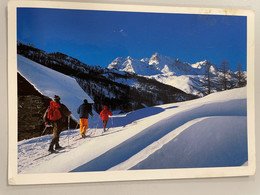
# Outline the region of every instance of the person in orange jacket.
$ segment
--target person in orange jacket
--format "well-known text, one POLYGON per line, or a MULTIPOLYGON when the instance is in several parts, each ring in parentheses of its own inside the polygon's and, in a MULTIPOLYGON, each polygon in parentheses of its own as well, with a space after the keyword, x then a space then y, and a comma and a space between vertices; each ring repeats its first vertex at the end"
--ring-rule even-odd
POLYGON ((106 128, 109 118, 109 116, 112 116, 112 112, 110 111, 106 105, 104 105, 104 108, 100 113, 101 120, 103 121, 103 126, 104 132, 108 130, 106 128))

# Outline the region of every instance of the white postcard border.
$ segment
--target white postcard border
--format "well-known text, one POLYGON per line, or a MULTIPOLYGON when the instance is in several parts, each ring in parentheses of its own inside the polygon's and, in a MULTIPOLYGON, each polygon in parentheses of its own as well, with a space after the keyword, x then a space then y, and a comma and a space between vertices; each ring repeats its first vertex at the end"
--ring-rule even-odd
POLYGON ((116 181, 150 180, 165 179, 201 178, 223 177, 246 176, 254 175, 256 167, 255 142, 255 118, 254 67, 254 41, 255 34, 254 27, 255 23, 254 18, 254 12, 250 10, 204 8, 182 7, 137 5, 113 4, 91 3, 69 2, 28 1, 15 1, 9 1, 8 10, 8 94, 9 128, 9 137, 8 180, 10 185, 48 184, 63 183, 101 182, 116 181), (99 10, 110 11, 148 12, 161 13, 203 14, 210 15, 226 15, 247 16, 247 54, 248 82, 247 86, 248 120, 248 166, 236 167, 208 168, 184 169, 143 170, 133 171, 115 171, 97 172, 75 173, 27 174, 17 174, 17 126, 18 122, 17 111, 17 48, 16 9, 20 7, 51 8, 66 9, 99 10))

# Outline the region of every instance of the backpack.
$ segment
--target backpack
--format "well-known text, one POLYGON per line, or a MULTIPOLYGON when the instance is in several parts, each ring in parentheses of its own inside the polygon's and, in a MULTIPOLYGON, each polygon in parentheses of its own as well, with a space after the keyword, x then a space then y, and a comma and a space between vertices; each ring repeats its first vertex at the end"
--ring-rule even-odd
POLYGON ((60 110, 59 110, 61 106, 56 102, 51 101, 50 104, 49 108, 46 111, 47 119, 49 119, 51 121, 56 121, 62 118, 62 116, 60 110))

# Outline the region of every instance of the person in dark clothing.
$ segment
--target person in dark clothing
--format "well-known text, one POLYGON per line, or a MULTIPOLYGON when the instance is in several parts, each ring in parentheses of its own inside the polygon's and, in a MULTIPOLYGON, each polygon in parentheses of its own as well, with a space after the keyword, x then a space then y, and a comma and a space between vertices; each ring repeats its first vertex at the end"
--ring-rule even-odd
POLYGON ((56 95, 54 97, 54 101, 52 101, 50 102, 50 106, 48 110, 47 116, 53 128, 53 136, 49 149, 50 152, 54 152, 54 148, 53 148, 55 145, 55 150, 61 149, 62 148, 59 144, 59 136, 62 130, 64 122, 65 122, 67 117, 71 115, 71 111, 63 104, 60 101, 60 97, 56 95))
POLYGON ((94 114, 92 112, 92 108, 91 103, 90 105, 86 99, 85 99, 82 105, 81 104, 77 110, 77 112, 80 116, 79 115, 80 119, 79 121, 80 125, 80 132, 82 137, 85 138, 86 136, 86 132, 88 127, 88 123, 89 113, 93 118, 94 114))

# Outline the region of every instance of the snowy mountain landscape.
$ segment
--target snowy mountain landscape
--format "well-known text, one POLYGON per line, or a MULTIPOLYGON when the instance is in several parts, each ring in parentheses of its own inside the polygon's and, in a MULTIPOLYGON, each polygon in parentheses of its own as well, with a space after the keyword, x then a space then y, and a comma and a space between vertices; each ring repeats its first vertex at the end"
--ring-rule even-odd
MULTIPOLYGON (((18 173, 22 174, 35 173, 56 173, 122 170, 190 168, 247 166, 248 157, 247 140, 247 88, 245 87, 211 94, 202 98, 186 101, 152 106, 121 114, 114 113, 108 124, 109 130, 103 134, 102 123, 97 114, 90 120, 88 134, 91 136, 81 140, 78 127, 70 127, 62 132, 59 143, 65 148, 52 154, 47 151, 51 140, 52 134, 24 140, 18 142, 18 173)), ((79 119, 75 109, 82 103, 82 99, 90 98, 79 86, 75 80, 61 73, 45 67, 26 58, 18 55, 18 71, 39 91, 46 96, 53 97, 53 94, 60 93, 61 101, 65 103, 72 112, 72 118, 79 119)))
POLYGON ((110 128, 108 132, 102 134, 101 121, 97 123, 93 119, 89 121, 93 126, 89 130, 90 138, 77 140, 80 136, 79 129, 71 129, 62 133, 60 140, 61 145, 67 147, 59 152, 48 156, 43 156, 48 154, 48 148, 52 135, 48 135, 18 142, 18 173, 49 173, 118 170, 181 168, 221 167, 234 166, 241 166, 247 163, 247 128, 246 105, 246 88, 212 94, 204 98, 187 102, 171 104, 149 108, 142 109, 125 115, 115 115, 111 120, 109 124, 110 128))
MULTIPOLYGON (((221 76, 221 72, 216 65, 206 60, 193 64, 181 62, 179 59, 175 59, 175 60, 170 57, 156 53, 150 57, 152 58, 144 58, 140 60, 133 59, 129 56, 125 59, 121 57, 116 59, 108 65, 108 69, 113 69, 121 71, 128 72, 154 79, 162 83, 172 86, 176 87, 189 94, 192 94, 201 97, 207 94, 207 90, 202 86, 205 86, 205 74, 210 75, 211 79, 211 92, 220 91, 221 85, 218 81, 221 76)), ((233 73, 229 70, 227 73, 227 79, 230 83, 235 82, 234 78, 237 73, 233 73)), ((245 75, 246 75, 246 71, 241 71, 245 75)))
POLYGON ((105 68, 97 66, 91 66, 83 63, 74 58, 58 52, 54 53, 49 53, 25 44, 19 43, 18 46, 18 54, 30 59, 44 66, 57 71, 74 78, 79 84, 82 89, 93 99, 95 108, 100 113, 103 104, 109 104, 112 110, 118 110, 118 112, 128 112, 148 106, 183 101, 197 98, 197 96, 185 93, 185 92, 177 88, 152 79, 128 72, 105 68))

